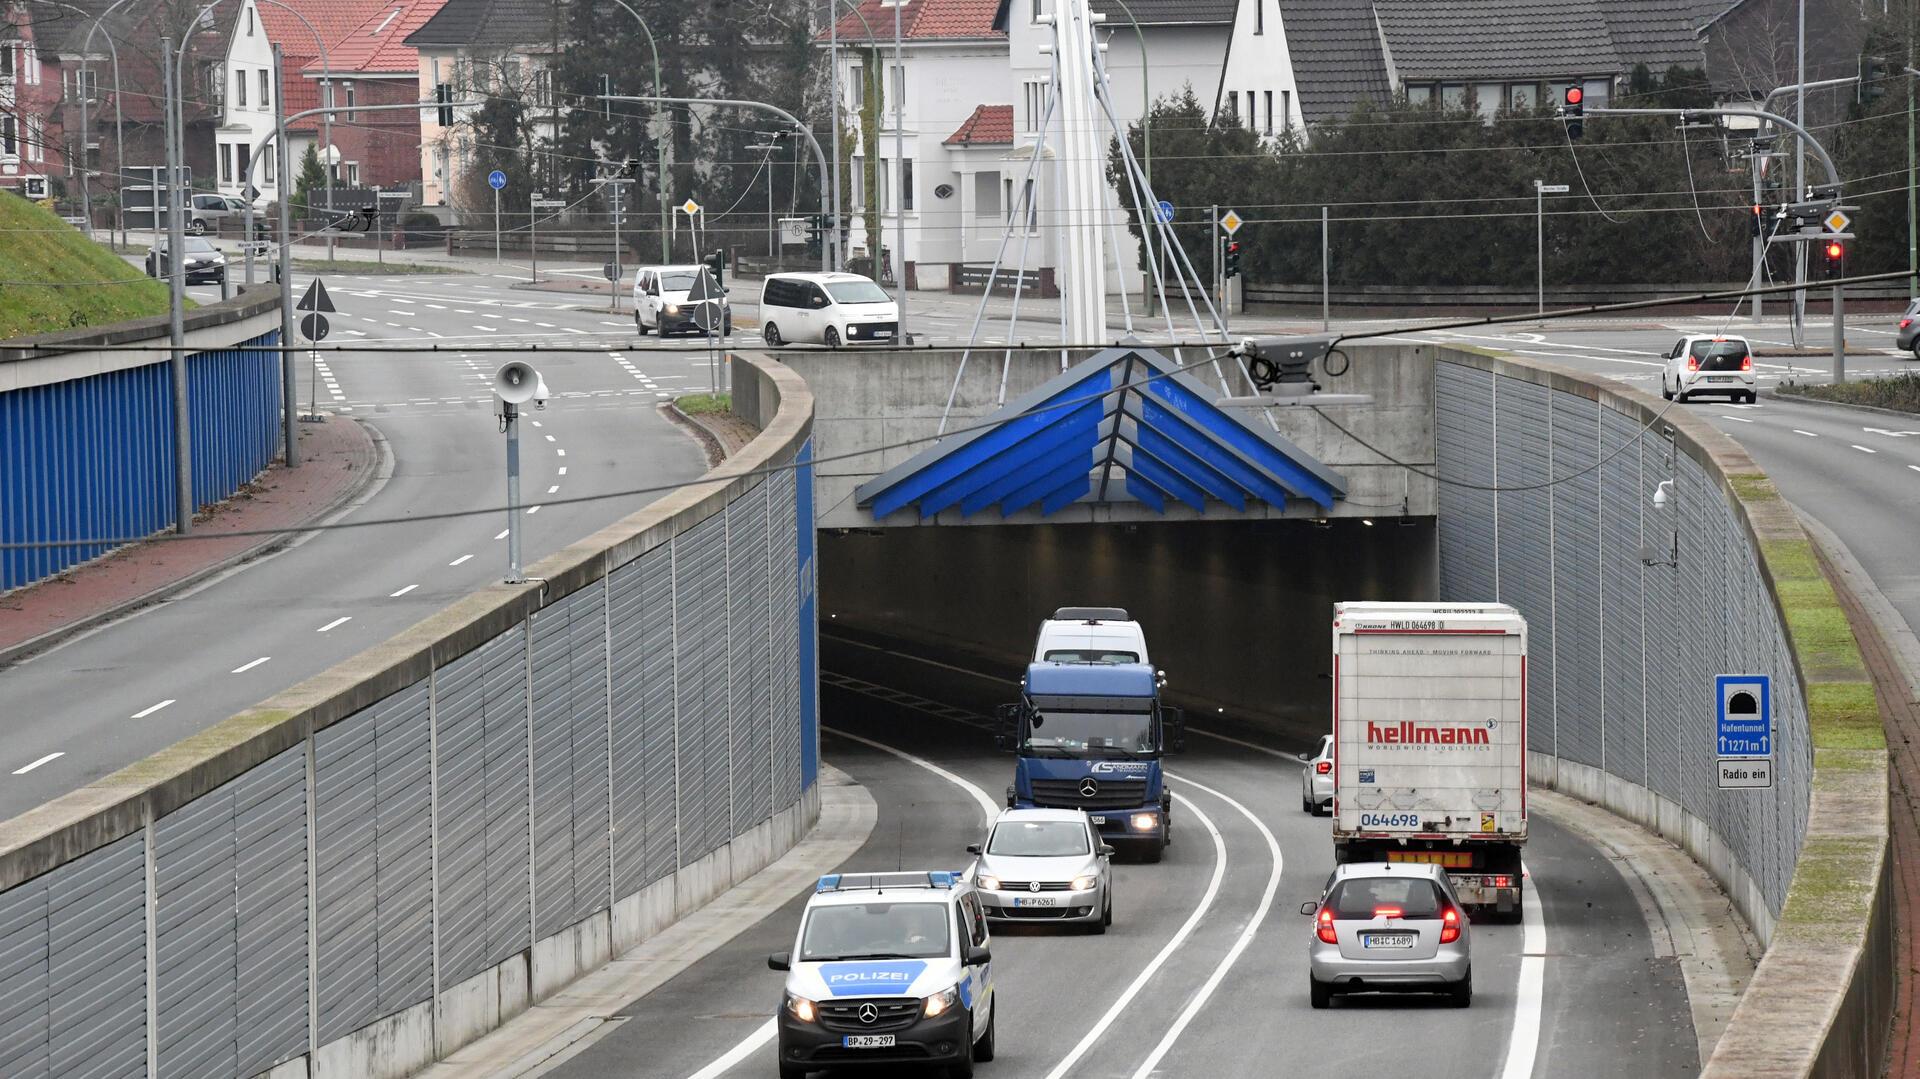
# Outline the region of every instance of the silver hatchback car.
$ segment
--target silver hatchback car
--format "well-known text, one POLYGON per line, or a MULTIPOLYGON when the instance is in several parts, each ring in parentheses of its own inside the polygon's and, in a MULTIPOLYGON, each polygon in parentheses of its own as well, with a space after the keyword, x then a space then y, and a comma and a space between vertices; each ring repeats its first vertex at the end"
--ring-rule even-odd
POLYGON ((1302 761, 1301 778, 1302 811, 1318 815, 1324 810, 1331 813, 1334 791, 1334 778, 1332 774, 1333 735, 1322 735, 1313 753, 1300 753, 1297 758, 1302 761))
POLYGON ((1469 922, 1442 869, 1425 863, 1349 863, 1335 868, 1321 902, 1303 904, 1302 913, 1315 918, 1310 940, 1310 1000, 1313 1008, 1327 1008, 1335 995, 1368 992, 1443 993, 1455 1007, 1470 1007, 1472 994, 1469 922))
POLYGON ((1094 933, 1104 933, 1113 918, 1111 857, 1114 849, 1103 841, 1087 814, 1079 809, 1004 809, 991 826, 986 843, 970 845, 968 850, 977 856, 973 879, 988 919, 1058 922, 1082 925, 1094 933))

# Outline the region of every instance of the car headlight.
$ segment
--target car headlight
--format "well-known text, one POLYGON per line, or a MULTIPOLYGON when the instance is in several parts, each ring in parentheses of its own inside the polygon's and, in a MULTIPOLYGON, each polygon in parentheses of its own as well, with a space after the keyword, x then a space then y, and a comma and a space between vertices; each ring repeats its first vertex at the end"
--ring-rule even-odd
POLYGON ((802 1022, 812 1023, 817 1019, 817 1009, 815 1003, 810 999, 790 993, 785 997, 785 1007, 792 1016, 802 1022))
POLYGON ((945 1013, 958 1001, 957 985, 929 996, 925 998, 923 1012, 926 1017, 935 1017, 945 1013))
POLYGON ((676 315, 680 313, 680 307, 676 304, 668 304, 665 309, 667 314, 676 315))
POLYGON ((976 884, 978 888, 996 891, 1000 890, 1001 886, 1001 882, 996 876, 982 874, 976 877, 976 884))
POLYGON ((1151 813, 1137 813, 1131 817, 1131 824, 1134 829, 1140 831, 1153 831, 1157 826, 1157 816, 1151 813))
POLYGON ((1094 874, 1085 874, 1075 878, 1072 882, 1072 889, 1076 891, 1085 891, 1093 889, 1098 884, 1098 877, 1094 874))

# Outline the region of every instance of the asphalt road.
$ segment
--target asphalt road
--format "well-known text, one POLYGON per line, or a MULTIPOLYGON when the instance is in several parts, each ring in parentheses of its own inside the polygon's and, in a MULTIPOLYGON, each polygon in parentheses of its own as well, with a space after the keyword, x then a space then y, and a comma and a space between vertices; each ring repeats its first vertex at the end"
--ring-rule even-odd
MULTIPOLYGON (((1333 864, 1327 820, 1300 812, 1296 745, 1252 747, 1194 734, 1187 753, 1172 760, 1175 840, 1162 864, 1116 864, 1115 925, 1099 938, 1032 925, 995 929, 994 969, 999 1002, 998 1056, 981 1074, 1009 1076, 1183 1076, 1416 1074, 1425 1077, 1512 1075, 1516 1046, 1537 1048, 1532 1075, 1692 1076, 1699 1063, 1684 986, 1674 959, 1654 959, 1647 929, 1626 885, 1599 853, 1536 813, 1527 860, 1544 935, 1530 960, 1543 968, 1537 999, 1520 986, 1524 926, 1474 926, 1475 1001, 1465 1014, 1423 998, 1344 1000, 1331 1011, 1311 1011, 1306 990, 1307 921, 1297 908, 1317 896, 1333 864), (1205 993, 1189 1024, 1175 1032, 1174 1019, 1205 993)), ((825 754, 870 790, 878 805, 878 824, 863 849, 840 869, 963 868, 985 818, 976 797, 918 763, 934 764, 998 801, 1011 775, 1011 759, 993 751, 986 729, 923 709, 959 708, 981 725, 1011 683, 920 662, 931 655, 871 638, 854 647, 843 634, 824 643, 825 754)), ((626 1020, 552 1074, 569 1077, 772 1075, 776 1065, 770 1041, 724 1072, 701 1071, 765 1026, 779 999, 783 976, 766 970, 765 954, 790 948, 804 893, 621 1013, 626 1020)))
MULTIPOLYGON (((504 514, 327 532, 0 672, 0 699, 7 701, 8 736, 0 766, 0 818, 10 817, 135 761, 386 639, 507 571, 504 514), (21 775, 14 770, 54 753, 63 754, 21 775)), ((595 341, 609 317, 555 296, 511 292, 499 280, 435 276, 327 279, 337 308, 331 343, 452 341, 446 355, 327 354, 324 367, 301 371, 301 399, 315 386, 321 409, 371 422, 386 438, 393 457, 392 476, 343 519, 393 519, 504 503, 504 446, 491 407, 486 378, 507 356, 458 352, 459 342, 595 341), (500 332, 486 336, 471 329, 480 312, 500 317, 500 332), (539 338, 513 335, 522 324, 539 338)), ((694 479, 706 469, 699 447, 654 411, 659 399, 690 381, 693 370, 681 355, 541 355, 535 360, 556 397, 522 427, 523 498, 529 503, 694 479)), ((529 563, 652 501, 653 494, 531 509, 522 518, 524 560, 529 563)))

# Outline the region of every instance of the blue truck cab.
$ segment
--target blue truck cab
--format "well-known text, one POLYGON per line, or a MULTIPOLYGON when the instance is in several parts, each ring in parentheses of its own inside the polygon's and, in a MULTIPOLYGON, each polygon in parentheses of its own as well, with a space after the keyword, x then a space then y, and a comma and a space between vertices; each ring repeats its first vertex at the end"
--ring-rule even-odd
POLYGON ((1086 811, 1106 841, 1137 849, 1146 861, 1157 862, 1170 839, 1171 796, 1161 767, 1164 754, 1184 749, 1184 719, 1180 710, 1160 703, 1157 672, 1147 663, 1100 664, 1042 662, 1028 666, 1021 701, 997 709, 996 745, 1017 755, 1014 783, 1008 789, 1009 808, 1074 808, 1086 811))

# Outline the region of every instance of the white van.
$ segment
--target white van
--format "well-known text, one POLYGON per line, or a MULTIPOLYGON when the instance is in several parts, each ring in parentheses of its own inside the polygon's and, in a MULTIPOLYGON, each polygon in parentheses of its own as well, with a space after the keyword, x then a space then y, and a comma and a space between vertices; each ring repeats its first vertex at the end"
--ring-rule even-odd
MULTIPOLYGON (((687 300, 698 275, 706 271, 706 267, 698 265, 655 266, 638 267, 633 287, 634 319, 638 334, 658 333, 663 338, 675 332, 705 333, 695 320, 695 306, 687 300)), ((723 294, 719 300, 723 322, 722 335, 731 335, 733 315, 727 300, 723 294)))
POLYGON ((1121 608, 1062 607, 1041 623, 1032 660, 1037 663, 1151 664, 1142 627, 1121 608))
POLYGON ((765 278, 760 309, 765 344, 774 347, 792 343, 819 343, 835 349, 845 344, 893 343, 897 336, 899 314, 897 305, 877 283, 856 273, 776 273, 765 278))

